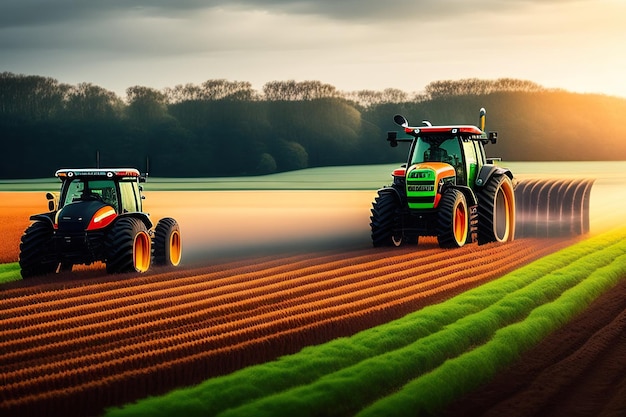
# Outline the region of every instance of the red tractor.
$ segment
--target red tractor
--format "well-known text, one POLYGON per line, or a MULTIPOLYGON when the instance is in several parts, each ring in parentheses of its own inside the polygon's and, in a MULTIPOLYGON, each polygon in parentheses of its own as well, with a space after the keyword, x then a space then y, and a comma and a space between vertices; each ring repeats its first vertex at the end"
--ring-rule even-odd
POLYGON ((131 168, 97 169, 60 169, 55 174, 62 182, 58 202, 55 195, 48 193, 49 212, 30 216, 32 222, 21 238, 19 261, 23 278, 52 273, 62 270, 71 270, 74 264, 90 264, 97 261, 105 262, 107 273, 146 272, 151 264, 176 266, 180 263, 182 250, 179 224, 173 218, 162 218, 154 229, 148 214, 142 211, 142 199, 140 182, 145 182, 145 177, 141 176, 138 170, 131 168))
POLYGON ((397 132, 388 132, 388 140, 393 148, 400 142, 411 143, 407 163, 392 173, 393 184, 379 190, 371 211, 371 237, 374 246, 398 246, 407 242, 417 243, 419 236, 436 236, 440 246, 447 248, 460 247, 467 243, 476 241, 480 244, 513 240, 515 233, 515 196, 511 170, 494 165, 494 160, 485 158, 484 144, 497 142, 497 132, 484 133, 485 109, 480 110, 480 128, 472 125, 433 126, 427 121, 420 127, 411 127, 404 116, 396 115, 394 120, 410 138, 397 138, 397 132))

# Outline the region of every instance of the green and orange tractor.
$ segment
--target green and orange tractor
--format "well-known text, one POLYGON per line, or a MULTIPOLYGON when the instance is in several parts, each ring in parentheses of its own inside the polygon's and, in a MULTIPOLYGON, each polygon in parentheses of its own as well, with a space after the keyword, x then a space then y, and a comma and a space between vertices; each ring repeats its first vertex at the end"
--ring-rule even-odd
POLYGON ((142 188, 139 183, 146 180, 137 169, 130 168, 96 169, 61 169, 55 173, 62 183, 59 195, 48 193, 49 212, 30 216, 31 224, 21 237, 19 260, 22 277, 27 278, 71 269, 75 264, 90 264, 98 261, 105 262, 107 273, 146 272, 151 264, 176 266, 181 262, 182 244, 179 224, 172 218, 162 218, 154 228, 148 214, 142 211, 142 188))
POLYGON ((433 126, 425 120, 422 127, 412 127, 404 116, 396 115, 393 120, 411 137, 399 138, 396 131, 388 132, 387 139, 393 148, 400 142, 409 142, 410 146, 407 163, 392 173, 393 183, 379 190, 371 210, 371 237, 374 246, 399 246, 406 243, 417 243, 420 236, 436 236, 440 247, 449 248, 459 247, 474 241, 483 244, 490 242, 506 242, 514 239, 516 214, 513 175, 510 170, 496 165, 494 159, 486 158, 484 144, 497 142, 497 132, 485 132, 485 109, 480 109, 479 127, 470 125, 433 126))

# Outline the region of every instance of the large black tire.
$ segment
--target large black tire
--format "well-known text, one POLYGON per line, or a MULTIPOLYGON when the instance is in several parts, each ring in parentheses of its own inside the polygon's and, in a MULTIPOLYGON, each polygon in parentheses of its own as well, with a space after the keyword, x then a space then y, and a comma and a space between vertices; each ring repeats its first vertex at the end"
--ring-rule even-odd
POLYGON ((477 191, 478 205, 478 244, 484 244, 492 242, 500 242, 513 241, 515 234, 515 195, 511 179, 505 175, 491 177, 486 185, 477 191))
POLYGON ((139 219, 130 217, 123 217, 116 222, 108 233, 105 241, 106 261, 106 269, 108 273, 140 272, 144 272, 149 269, 151 256, 151 240, 144 222, 139 219))
POLYGON ((155 265, 168 266, 178 266, 180 262, 182 254, 182 244, 179 225, 174 218, 163 218, 156 225, 153 241, 153 261, 155 265))
POLYGON ((380 191, 375 199, 371 212, 370 222, 372 243, 374 247, 397 246, 402 245, 405 240, 402 234, 399 211, 401 207, 398 197, 391 191, 380 191))
POLYGON ((438 216, 437 237, 440 248, 456 248, 461 247, 467 242, 469 233, 469 213, 465 197, 462 192, 455 189, 450 189, 443 194, 439 203, 438 216))
POLYGON ((48 274, 56 272, 59 262, 49 261, 44 262, 44 257, 51 244, 54 232, 51 224, 43 221, 34 221, 26 230, 21 238, 20 247, 19 262, 22 278, 29 278, 35 276, 48 274))

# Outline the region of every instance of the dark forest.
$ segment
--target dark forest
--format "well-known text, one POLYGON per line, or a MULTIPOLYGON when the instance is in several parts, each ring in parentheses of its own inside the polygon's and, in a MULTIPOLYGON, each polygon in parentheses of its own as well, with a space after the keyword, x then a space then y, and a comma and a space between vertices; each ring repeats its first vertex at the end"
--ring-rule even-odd
POLYGON ((400 130, 393 122, 393 116, 400 112, 418 127, 424 119, 436 124, 477 124, 479 108, 487 108, 487 130, 498 130, 499 142, 488 146, 488 154, 512 161, 543 161, 626 160, 626 99, 598 94, 582 94, 544 88, 532 82, 516 79, 439 81, 428 84, 421 94, 412 94, 398 90, 341 92, 331 85, 316 81, 272 81, 264 85, 262 91, 255 91, 248 82, 209 80, 199 85, 189 84, 159 90, 142 86, 129 87, 124 98, 93 84, 67 85, 48 77, 0 72, 0 135, 1 149, 0 178, 49 178, 58 168, 131 166, 159 177, 206 177, 259 175, 322 166, 392 163, 404 160, 406 148, 390 148, 385 139, 387 130, 400 130))

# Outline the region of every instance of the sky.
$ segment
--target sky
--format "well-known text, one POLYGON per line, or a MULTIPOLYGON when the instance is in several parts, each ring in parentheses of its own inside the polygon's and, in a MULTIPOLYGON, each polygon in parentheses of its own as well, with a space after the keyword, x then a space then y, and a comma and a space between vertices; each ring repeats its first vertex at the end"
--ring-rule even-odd
POLYGON ((514 78, 533 81, 545 87, 584 93, 597 93, 626 97, 626 0, 196 0, 0 0, 0 72, 47 76, 67 84, 92 83, 125 97, 126 88, 138 85, 161 89, 187 83, 198 84, 210 79, 250 82, 258 92, 266 82, 278 80, 315 80, 330 84, 343 91, 398 89, 419 94, 429 82, 444 80, 514 78))

